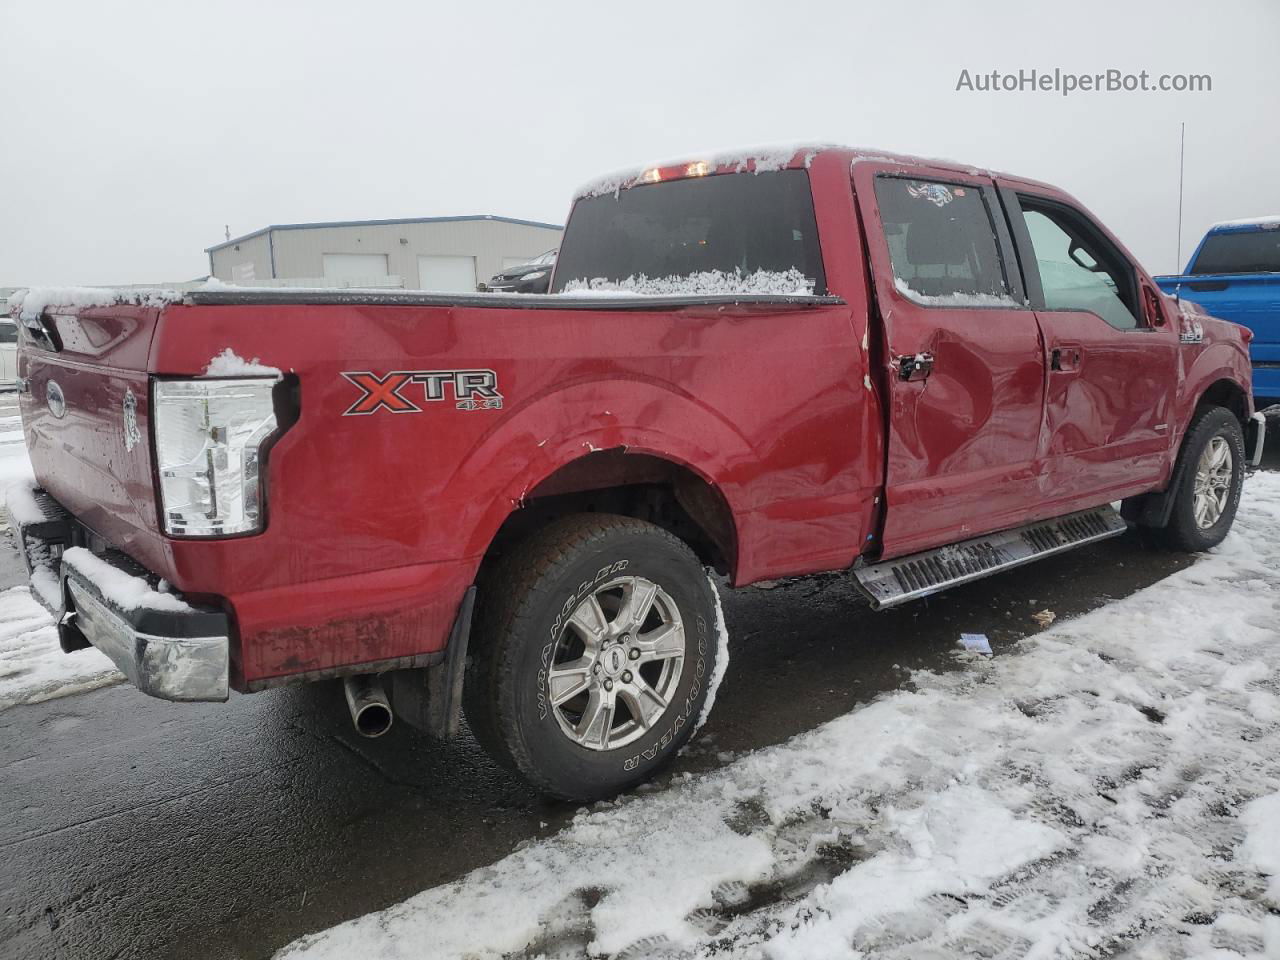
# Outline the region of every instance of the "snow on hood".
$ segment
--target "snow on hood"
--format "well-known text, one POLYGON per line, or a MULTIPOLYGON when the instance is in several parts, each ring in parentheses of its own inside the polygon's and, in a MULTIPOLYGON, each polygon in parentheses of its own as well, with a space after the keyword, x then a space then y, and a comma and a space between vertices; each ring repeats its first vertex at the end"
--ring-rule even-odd
POLYGON ((815 284, 795 267, 785 271, 759 270, 746 274, 736 270, 732 273, 717 270, 698 272, 685 276, 672 276, 652 278, 645 275, 631 276, 621 281, 612 281, 602 278, 570 280, 559 295, 566 296, 599 295, 604 296, 690 296, 747 295, 813 296, 815 284))

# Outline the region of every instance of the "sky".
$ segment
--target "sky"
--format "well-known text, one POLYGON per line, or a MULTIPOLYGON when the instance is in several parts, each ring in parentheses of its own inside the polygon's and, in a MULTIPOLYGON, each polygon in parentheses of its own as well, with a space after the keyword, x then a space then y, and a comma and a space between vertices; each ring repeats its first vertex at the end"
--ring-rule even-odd
POLYGON ((0 0, 0 286, 165 282, 203 276, 209 268, 204 248, 272 223, 490 213, 561 223, 576 186, 614 169, 757 144, 816 140, 947 158, 1052 182, 1080 198, 1156 274, 1177 269, 1180 123, 1186 123, 1182 261, 1212 221, 1280 213, 1280 8, 1276 0, 1030 3, 1016 0, 890 4, 849 0, 680 4, 586 3, 421 2, 71 2, 0 0), (1206 92, 982 92, 957 88, 963 75, 1056 70, 1073 73, 1209 74, 1213 88, 1206 92))

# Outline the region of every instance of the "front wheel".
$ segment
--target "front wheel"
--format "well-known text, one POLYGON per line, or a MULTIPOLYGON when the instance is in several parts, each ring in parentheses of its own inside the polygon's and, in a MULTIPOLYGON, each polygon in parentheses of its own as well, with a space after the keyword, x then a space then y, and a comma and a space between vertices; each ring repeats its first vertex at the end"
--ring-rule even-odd
POLYGON ((1192 552, 1205 550, 1218 544, 1225 538, 1233 523, 1241 496, 1246 455, 1241 424, 1231 412, 1221 407, 1208 407, 1199 412, 1192 421, 1183 443, 1180 477, 1168 526, 1159 532, 1160 539, 1169 547, 1192 552))
POLYGON ((552 524, 515 549, 489 572, 482 583, 472 662, 463 700, 472 730, 488 751, 545 793, 567 799, 586 800, 609 796, 647 779, 690 738, 699 719, 715 669, 719 644, 714 589, 696 556, 681 540, 651 524, 618 515, 581 515, 552 524))

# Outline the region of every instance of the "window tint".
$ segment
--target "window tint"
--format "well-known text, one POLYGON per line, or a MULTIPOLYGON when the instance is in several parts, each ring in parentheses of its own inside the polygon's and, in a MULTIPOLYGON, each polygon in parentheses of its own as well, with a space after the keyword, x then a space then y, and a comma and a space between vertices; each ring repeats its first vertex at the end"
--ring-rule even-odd
POLYGON ((1280 228, 1242 232, 1214 233, 1207 237, 1191 269, 1192 274, 1218 274, 1280 272, 1280 228))
POLYGON ((880 176, 874 186, 895 276, 901 289, 904 285, 919 298, 942 297, 960 305, 966 296, 1007 298, 1009 294, 988 207, 979 187, 880 176))
POLYGON ((0 321, 0 344, 12 344, 17 342, 18 338, 18 332, 16 324, 11 321, 0 321))
POLYGON ((740 173, 681 179, 639 186, 578 201, 574 207, 559 252, 553 292, 562 291, 567 284, 598 279, 618 283, 632 277, 677 278, 708 271, 749 275, 761 270, 784 273, 794 268, 812 282, 815 295, 827 292, 807 170, 791 169, 754 174, 740 173))
POLYGON ((1132 286, 1131 272, 1119 254, 1102 246, 1098 241, 1084 236, 1071 221, 1070 215, 1048 207, 1037 209, 1023 199, 1023 215, 1033 246, 1047 309, 1076 310, 1095 313, 1110 325, 1119 329, 1132 329, 1138 327, 1137 312, 1130 307, 1132 286))

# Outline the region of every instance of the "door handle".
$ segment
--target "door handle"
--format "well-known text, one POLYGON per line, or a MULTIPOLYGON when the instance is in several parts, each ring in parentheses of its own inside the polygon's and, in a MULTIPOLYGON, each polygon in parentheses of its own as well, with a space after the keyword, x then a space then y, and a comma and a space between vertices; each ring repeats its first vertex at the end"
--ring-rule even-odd
POLYGON ((1054 347, 1050 352, 1049 365, 1051 371, 1060 372, 1069 372, 1077 370, 1080 365, 1082 353, 1081 348, 1074 346, 1054 347))
POLYGON ((926 380, 931 373, 934 362, 932 353, 922 352, 911 355, 900 356, 896 359, 899 379, 903 381, 919 381, 926 380))

